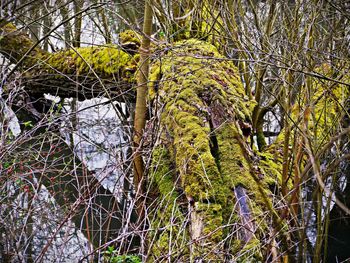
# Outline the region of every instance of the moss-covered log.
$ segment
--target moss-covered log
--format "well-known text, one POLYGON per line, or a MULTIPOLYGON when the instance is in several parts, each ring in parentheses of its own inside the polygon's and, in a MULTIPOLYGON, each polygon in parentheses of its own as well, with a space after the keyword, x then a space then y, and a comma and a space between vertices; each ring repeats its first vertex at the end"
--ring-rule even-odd
MULTIPOLYGON (((289 212, 296 218, 298 198, 300 180, 313 165, 311 158, 317 156, 319 161, 323 153, 317 153, 337 131, 344 116, 343 105, 349 94, 349 87, 329 85, 314 80, 308 83, 292 108, 290 140, 285 144, 286 131, 282 131, 274 144, 269 146, 261 153, 256 153, 251 147, 251 113, 256 103, 245 94, 236 66, 218 53, 214 46, 194 39, 159 48, 159 58, 153 61, 150 83, 150 103, 161 105, 155 109, 162 109, 161 113, 155 113, 159 117, 161 134, 153 150, 151 167, 148 182, 149 196, 148 211, 150 225, 147 245, 149 262, 170 260, 181 262, 208 261, 255 262, 275 258, 279 249, 284 250, 283 241, 289 240, 289 212), (290 196, 285 195, 281 189, 284 185, 290 196), (285 166, 287 174, 286 181, 282 180, 285 166)), ((133 75, 138 57, 110 47, 70 50, 49 54, 36 50, 22 66, 28 71, 27 86, 36 94, 47 93, 42 76, 57 83, 56 94, 73 94, 78 91, 83 98, 106 92, 98 85, 120 83, 124 92, 134 81, 133 75), (80 84, 87 87, 80 89, 80 84)), ((22 36, 10 30, 0 38, 1 49, 15 62, 21 55, 17 52, 12 53, 6 43, 12 43, 11 36, 21 40, 22 36)), ((319 69, 327 71, 327 66, 319 69)))
MULTIPOLYGON (((293 107, 291 118, 292 128, 287 166, 288 178, 287 182, 282 182, 284 141, 285 131, 281 132, 276 141, 264 151, 259 153, 250 148, 251 113, 256 103, 246 96, 237 70, 234 65, 219 54, 213 46, 197 40, 187 40, 165 48, 160 60, 154 63, 151 76, 151 96, 163 109, 160 115, 161 136, 153 153, 152 171, 150 175, 150 184, 159 199, 152 220, 152 241, 150 248, 151 261, 168 258, 184 261, 193 261, 197 259, 220 261, 224 260, 251 262, 279 257, 285 249, 290 249, 292 235, 290 220, 295 221, 300 211, 298 204, 302 178, 311 166, 312 154, 308 148, 320 149, 339 131, 341 120, 347 117, 343 107, 349 95, 349 87, 319 80, 313 80, 312 86, 306 87, 293 107), (281 188, 285 184, 290 196, 281 196, 281 188)), ((326 65, 319 68, 320 74, 330 75, 326 65)), ((319 158, 328 154, 315 152, 319 158)))
POLYGON ((154 63, 151 77, 152 85, 151 96, 156 97, 156 102, 164 105, 160 118, 162 130, 162 136, 153 154, 152 172, 150 176, 151 184, 159 195, 157 205, 162 204, 153 215, 151 230, 155 230, 151 235, 155 240, 150 249, 151 261, 161 259, 165 256, 185 262, 189 262, 198 259, 219 261, 224 260, 260 260, 267 255, 266 245, 273 240, 269 235, 275 226, 271 223, 273 215, 269 188, 276 180, 259 168, 259 159, 250 148, 249 138, 251 126, 251 111, 255 104, 245 94, 236 67, 219 54, 213 46, 197 40, 187 40, 167 48, 160 61, 154 63))
POLYGON ((26 86, 26 90, 31 96, 38 97, 45 93, 49 93, 63 98, 70 97, 78 97, 82 99, 87 99, 98 96, 108 95, 119 101, 134 100, 134 94, 133 85, 135 81, 133 74, 136 70, 139 54, 134 55, 139 45, 138 39, 135 34, 128 32, 122 33, 120 39, 121 43, 121 47, 113 45, 92 47, 76 48, 50 53, 44 51, 37 47, 32 48, 35 44, 26 34, 18 30, 11 24, 6 24, 0 28, 0 52, 14 64, 21 62, 19 66, 23 72, 22 84, 26 86))

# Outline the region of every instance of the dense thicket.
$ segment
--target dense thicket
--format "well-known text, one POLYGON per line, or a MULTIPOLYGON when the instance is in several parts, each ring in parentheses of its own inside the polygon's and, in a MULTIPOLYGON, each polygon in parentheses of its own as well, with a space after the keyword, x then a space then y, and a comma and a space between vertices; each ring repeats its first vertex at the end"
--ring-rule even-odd
MULTIPOLYGON (((90 253, 96 255, 112 246, 113 256, 134 252, 147 261, 194 262, 210 261, 245 262, 269 261, 280 262, 330 261, 348 256, 345 250, 327 249, 333 235, 346 243, 339 231, 347 232, 349 195, 348 172, 349 92, 349 33, 348 4, 342 2, 312 1, 265 2, 246 1, 177 1, 151 2, 155 18, 153 28, 155 35, 150 36, 139 29, 138 15, 130 16, 116 3, 91 3, 83 5, 78 1, 63 3, 58 10, 63 20, 66 49, 56 51, 49 36, 59 27, 45 22, 53 8, 42 9, 29 3, 30 10, 38 10, 42 17, 30 24, 26 19, 14 21, 20 29, 7 21, 21 8, 9 4, 5 7, 9 17, 4 16, 1 21, 0 51, 15 68, 3 66, 2 97, 2 110, 1 189, 5 208, 13 218, 10 207, 22 197, 25 201, 17 218, 19 227, 4 225, 2 233, 12 233, 14 240, 23 232, 16 245, 4 237, 7 245, 1 248, 3 257, 10 262, 12 254, 24 260, 42 260, 49 247, 55 243, 57 232, 72 218, 94 248, 90 253), (73 140, 69 146, 60 138, 59 127, 69 119, 72 124, 71 138, 77 130, 73 103, 67 116, 63 111, 63 99, 72 97, 78 100, 106 97, 112 106, 127 134, 126 143, 130 148, 131 122, 138 83, 136 76, 141 59, 139 54, 140 36, 132 31, 121 33, 116 45, 110 44, 114 35, 109 25, 114 22, 110 7, 116 4, 120 30, 128 27, 151 39, 151 50, 147 97, 149 114, 143 137, 134 149, 127 151, 117 169, 123 171, 124 188, 122 200, 102 185, 74 156, 76 147, 73 140), (35 236, 31 221, 37 217, 36 203, 43 184, 60 207, 59 225, 39 252, 33 243, 35 236), (102 33, 106 45, 80 47, 81 19, 93 9, 97 10, 91 18, 102 33), (145 170, 144 176, 131 192, 132 162, 135 155, 142 154, 145 170), (13 120, 4 109, 13 108, 24 132, 16 138, 10 133, 13 120), (45 93, 61 97, 60 105, 48 103, 45 93), (41 19, 45 25, 42 31, 29 28, 41 19), (142 213, 135 217, 134 203, 143 205, 142 213), (74 23, 74 35, 70 27, 68 13, 74 23), (38 100, 45 101, 46 107, 36 105, 38 100), (26 28, 37 38, 26 35, 26 28), (25 253, 15 252, 26 246, 25 253), (69 8, 74 6, 75 13, 69 13, 69 8), (33 151, 24 151, 31 146, 33 151)), ((6 220, 6 213, 1 212, 1 220, 6 220)))

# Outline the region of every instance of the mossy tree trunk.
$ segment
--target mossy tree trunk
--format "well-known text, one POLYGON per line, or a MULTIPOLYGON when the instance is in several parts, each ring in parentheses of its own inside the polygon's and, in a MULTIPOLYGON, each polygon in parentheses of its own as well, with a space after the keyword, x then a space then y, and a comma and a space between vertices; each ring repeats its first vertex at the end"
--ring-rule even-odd
MULTIPOLYGON (((252 128, 252 113, 257 103, 246 94, 236 67, 224 57, 210 44, 192 39, 159 48, 159 59, 152 62, 150 73, 151 89, 149 94, 155 109, 162 109, 154 114, 158 117, 160 134, 152 152, 152 159, 147 182, 148 196, 147 213, 149 222, 148 241, 148 262, 167 260, 187 262, 202 261, 258 261, 270 259, 278 260, 290 245, 289 223, 285 211, 290 200, 282 198, 281 189, 284 185, 283 192, 300 190, 297 184, 293 190, 294 178, 293 162, 286 167, 283 150, 293 145, 291 141, 284 146, 286 132, 282 131, 275 142, 259 153, 251 148, 250 136, 252 128), (288 173, 288 178, 283 178, 284 168, 288 173)), ((53 54, 47 54, 35 49, 25 65, 35 65, 37 69, 33 71, 35 78, 49 70, 45 65, 49 64, 54 70, 70 74, 78 71, 96 81, 96 74, 90 74, 91 69, 105 77, 102 83, 107 83, 111 78, 120 82, 135 83, 134 74, 137 58, 122 51, 111 48, 101 48, 93 49, 78 49, 80 56, 69 50, 53 54)), ((348 88, 333 85, 331 90, 322 88, 323 83, 315 83, 313 88, 312 114, 310 118, 310 106, 301 96, 299 104, 294 106, 290 117, 292 121, 290 139, 300 137, 295 145, 310 144, 310 137, 315 137, 314 144, 318 147, 322 147, 334 130, 334 119, 339 118, 343 98, 349 95, 348 88), (303 128, 298 131, 299 123, 303 128), (326 106, 332 110, 325 111, 326 106)), ((18 50, 11 53, 9 44, 17 38, 27 41, 22 35, 16 34, 12 27, 0 40, 1 51, 11 55, 13 59, 20 59, 21 54, 18 50)), ((310 165, 312 153, 302 148, 294 150, 300 155, 299 170, 310 165)), ((62 77, 57 77, 57 84, 66 80, 62 77)), ((45 90, 38 84, 38 89, 37 94, 45 90)), ((86 94, 83 86, 79 92, 86 94)))
MULTIPOLYGON (((347 117, 345 102, 349 95, 349 87, 315 79, 311 82, 312 96, 302 88, 297 104, 291 106, 289 143, 285 144, 286 131, 282 131, 275 142, 259 152, 254 151, 249 140, 252 127, 252 113, 256 103, 246 95, 237 70, 233 64, 222 57, 212 45, 196 40, 187 40, 165 48, 159 60, 153 64, 151 71, 152 91, 154 101, 162 111, 158 115, 161 134, 153 152, 152 165, 150 175, 151 203, 150 208, 152 219, 150 237, 153 242, 150 247, 151 261, 169 258, 182 261, 210 260, 219 261, 225 260, 236 261, 282 260, 294 256, 292 240, 302 240, 305 229, 293 232, 293 227, 298 226, 303 204, 300 198, 303 181, 306 175, 315 176, 323 192, 331 192, 321 177, 320 166, 328 151, 322 153, 315 157, 312 149, 320 149, 342 128, 334 124, 347 117), (285 159, 283 153, 286 146, 290 152, 285 159), (288 177, 283 180, 284 168, 288 177), (289 196, 282 193, 282 185, 289 196), (312 166, 312 171, 303 168, 312 166), (155 194, 158 202, 154 202, 155 194)), ((323 65, 317 70, 321 76, 330 76, 329 66, 323 65)), ((345 213, 350 212, 338 199, 334 200, 345 213)), ((347 78, 343 78, 342 83, 348 83, 347 78)))
POLYGON ((165 256, 185 262, 200 260, 213 260, 217 262, 224 260, 249 260, 258 261, 269 257, 270 252, 266 247, 275 243, 273 233, 281 230, 281 223, 271 201, 272 192, 270 190, 278 179, 275 174, 264 171, 264 164, 260 162, 260 158, 250 147, 249 137, 251 132, 251 112, 255 105, 246 95, 235 66, 220 55, 212 45, 196 40, 191 40, 178 43, 161 56, 161 60, 153 64, 151 79, 153 83, 155 102, 161 104, 164 110, 159 115, 160 125, 162 133, 153 153, 152 171, 149 176, 151 186, 159 201, 150 207, 150 211, 156 211, 152 215, 150 238, 155 240, 150 247, 150 261, 163 260, 165 256))

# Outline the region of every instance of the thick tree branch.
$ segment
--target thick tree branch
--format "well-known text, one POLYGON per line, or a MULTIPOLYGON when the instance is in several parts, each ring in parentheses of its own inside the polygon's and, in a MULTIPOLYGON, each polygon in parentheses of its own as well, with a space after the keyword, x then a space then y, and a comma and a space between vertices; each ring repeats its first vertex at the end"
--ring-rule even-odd
POLYGON ((23 76, 23 83, 26 87, 28 94, 38 97, 45 93, 49 93, 63 97, 68 97, 77 96, 85 99, 110 94, 119 101, 134 100, 134 92, 132 88, 135 81, 134 76, 138 59, 138 55, 133 56, 124 51, 116 46, 111 45, 103 47, 89 47, 65 50, 54 53, 49 53, 37 48, 27 35, 19 31, 12 24, 7 24, 0 29, 0 52, 13 63, 17 63, 21 61, 21 68, 25 73, 23 76))

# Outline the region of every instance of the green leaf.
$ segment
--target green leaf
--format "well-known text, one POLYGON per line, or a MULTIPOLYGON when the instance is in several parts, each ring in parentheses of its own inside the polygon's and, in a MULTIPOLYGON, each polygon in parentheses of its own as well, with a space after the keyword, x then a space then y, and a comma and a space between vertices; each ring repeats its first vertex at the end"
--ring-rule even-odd
POLYGON ((108 252, 114 252, 115 249, 114 246, 108 246, 108 250, 107 248, 108 252))
POLYGON ((30 121, 26 121, 28 122, 24 122, 23 125, 27 128, 32 128, 33 126, 32 122, 30 121))

